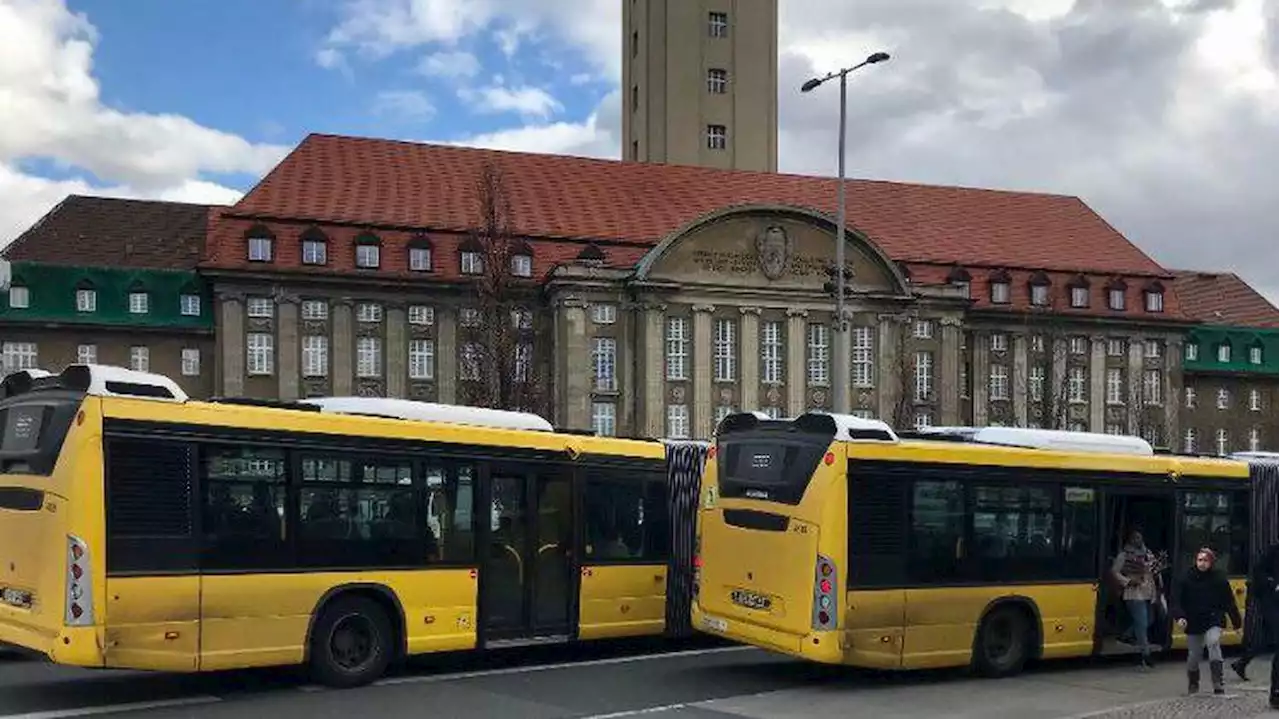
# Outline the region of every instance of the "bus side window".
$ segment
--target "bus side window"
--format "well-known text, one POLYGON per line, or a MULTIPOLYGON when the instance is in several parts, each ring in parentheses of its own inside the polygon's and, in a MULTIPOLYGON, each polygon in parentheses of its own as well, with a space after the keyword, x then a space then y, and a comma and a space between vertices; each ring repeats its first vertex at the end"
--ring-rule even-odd
POLYGON ((285 507, 287 474, 284 451, 276 449, 222 445, 200 446, 200 468, 204 490, 203 519, 204 548, 203 565, 208 568, 229 569, 275 567, 288 564, 287 524, 285 507))
POLYGON ((1089 579, 1097 575, 1096 557, 1098 548, 1097 523, 1098 506, 1095 489, 1080 487, 1065 487, 1063 491, 1062 518, 1062 578, 1089 579))
POLYGON ((909 572, 912 580, 920 582, 946 581, 960 578, 964 554, 964 529, 965 519, 962 484, 957 481, 934 481, 918 480, 913 483, 912 490, 909 572))
POLYGON ((426 471, 426 514, 425 518, 428 562, 466 563, 474 561, 473 492, 474 466, 467 464, 449 465, 432 461, 428 463, 426 471))
POLYGON ((662 562, 667 559, 669 540, 666 518, 665 486, 658 482, 629 477, 608 478, 590 477, 587 482, 584 501, 586 533, 585 557, 591 561, 626 561, 662 562))

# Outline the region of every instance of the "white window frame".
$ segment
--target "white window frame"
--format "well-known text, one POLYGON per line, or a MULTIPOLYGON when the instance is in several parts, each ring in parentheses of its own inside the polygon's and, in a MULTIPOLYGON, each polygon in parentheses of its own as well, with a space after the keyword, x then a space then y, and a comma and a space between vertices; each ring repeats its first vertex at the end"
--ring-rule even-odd
POLYGON ((1028 379, 1028 396, 1031 401, 1036 402, 1043 401, 1047 374, 1046 369, 1043 365, 1037 365, 1029 368, 1028 379))
POLYGON ((1187 454, 1196 454, 1198 447, 1198 435, 1197 430, 1193 427, 1188 427, 1184 429, 1183 442, 1183 452, 1187 454))
POLYGON ((272 261, 273 253, 273 240, 268 237, 251 237, 248 239, 247 256, 249 261, 254 262, 268 262, 272 261))
POLYGON ((274 374, 274 334, 258 332, 251 332, 246 334, 246 373, 252 376, 267 376, 274 374))
POLYGON ((666 437, 673 439, 690 439, 689 412, 688 404, 668 404, 666 408, 666 437))
POLYGON ((1113 367, 1106 369, 1105 380, 1105 403, 1113 405, 1120 405, 1124 404, 1124 373, 1122 369, 1113 367))
POLYGON ((96 344, 79 344, 77 347, 77 364, 97 364, 98 352, 98 348, 96 344))
POLYGON ((1008 350, 1008 338, 1006 334, 1000 333, 994 333, 990 335, 990 350, 993 352, 1003 352, 1008 350))
POLYGON ((728 131, 727 126, 718 124, 707 124, 705 131, 705 136, 707 149, 719 151, 727 150, 727 143, 728 131))
POLYGON ((1249 430, 1248 449, 1252 452, 1257 452, 1261 450, 1261 430, 1257 427, 1251 427, 1249 430))
POLYGON ((934 333, 934 326, 932 320, 923 319, 919 319, 915 321, 913 329, 913 336, 917 339, 928 340, 933 339, 934 333))
POLYGON ((1008 304, 1010 301, 1010 284, 1007 282, 992 282, 990 285, 990 299, 993 304, 1008 304))
POLYGON ((1249 360, 1250 364, 1259 365, 1263 363, 1263 348, 1256 346, 1251 346, 1249 349, 1249 360))
POLYGON ((1075 404, 1084 404, 1087 400, 1087 380, 1085 368, 1080 366, 1073 366, 1068 369, 1067 386, 1068 402, 1075 404))
POLYGON ((357 321, 361 323, 372 324, 377 324, 383 322, 383 308, 381 304, 373 302, 362 302, 357 305, 357 321))
POLYGON ((150 354, 149 347, 144 345, 135 345, 130 347, 129 369, 138 372, 150 372, 150 354))
POLYGON ((989 371, 989 399, 994 400, 1002 401, 1009 399, 1009 381, 1008 366, 1001 363, 991 363, 989 371))
POLYGON ((1197 405, 1197 392, 1195 386, 1186 386, 1184 389, 1184 406, 1188 409, 1194 409, 1197 405))
POLYGON ((529 381, 532 369, 533 359, 533 345, 527 342, 522 342, 517 344, 514 350, 512 377, 513 381, 521 383, 529 381))
POLYGON ((726 318, 717 318, 714 323, 713 350, 713 382, 729 383, 736 381, 737 338, 737 325, 734 320, 726 318))
POLYGON ((1231 362, 1232 348, 1230 344, 1224 342, 1218 345, 1217 350, 1217 361, 1220 363, 1227 363, 1231 362))
POLYGON ((1194 342, 1188 342, 1184 348, 1184 357, 1186 361, 1192 361, 1190 362, 1198 361, 1199 355, 1199 344, 1194 342))
POLYGON ((670 381, 686 381, 688 377, 689 343, 689 322, 687 318, 674 316, 666 318, 665 355, 666 379, 670 381))
POLYGON ((461 252, 460 257, 460 270, 461 274, 471 276, 484 274, 484 259, 482 253, 477 250, 466 250, 461 252))
POLYGON ((607 325, 615 324, 617 320, 617 309, 616 305, 609 303, 596 303, 592 305, 592 319, 593 323, 607 325))
POLYGON ((783 353, 784 335, 783 322, 776 320, 769 320, 761 323, 760 336, 760 379, 762 384, 771 385, 782 385, 785 381, 785 369, 783 353))
POLYGON ((356 346, 356 376, 360 378, 374 379, 383 377, 383 350, 382 337, 357 337, 356 346))
POLYGON ((1224 428, 1220 428, 1215 433, 1215 447, 1219 456, 1223 456, 1228 453, 1229 445, 1229 436, 1227 430, 1224 428))
POLYGON ((1163 405, 1163 381, 1164 379, 1162 371, 1158 369, 1148 369, 1143 371, 1143 400, 1146 405, 1163 405))
POLYGON ((1049 285, 1032 285, 1030 288, 1030 301, 1033 306, 1045 306, 1049 305, 1050 289, 1049 285))
POLYGON ((1108 289, 1108 308, 1114 311, 1124 311, 1126 306, 1125 297, 1126 299, 1126 291, 1121 289, 1108 289))
POLYGON ((201 313, 201 298, 199 294, 184 293, 180 295, 180 313, 184 316, 199 316, 201 313))
POLYGON ((809 386, 822 387, 828 386, 830 382, 830 329, 826 324, 818 323, 811 323, 808 328, 807 357, 807 378, 809 386))
POLYGON ((710 11, 708 14, 708 36, 715 38, 724 38, 728 37, 729 29, 729 22, 728 13, 720 11, 710 11))
POLYGON ((875 372, 874 341, 871 327, 851 327, 850 334, 851 360, 851 377, 852 385, 857 388, 873 388, 875 384, 875 372))
POLYGON ((426 381, 435 379, 435 342, 430 339, 411 339, 408 344, 407 354, 409 377, 412 380, 426 381))
POLYGON ((249 297, 246 301, 246 315, 251 318, 270 319, 275 317, 275 305, 273 299, 266 297, 249 297))
POLYGON ((1144 358, 1149 359, 1160 359, 1163 355, 1163 344, 1160 340, 1150 339, 1144 342, 1144 358))
POLYGON ((28 309, 30 306, 30 291, 28 287, 23 285, 13 285, 9 287, 8 296, 8 304, 11 309, 28 309))
POLYGON ((1261 391, 1256 388, 1251 388, 1249 391, 1249 407, 1250 411, 1262 411, 1262 398, 1261 391))
POLYGON ((327 335, 311 334, 302 336, 301 349, 301 376, 309 378, 328 377, 329 361, 329 339, 327 335))
POLYGON ((1033 353, 1045 353, 1046 341, 1043 335, 1036 334, 1031 337, 1030 342, 1030 348, 1033 353))
POLYGON ((184 376, 199 376, 201 371, 201 354, 199 348, 182 348, 181 353, 181 371, 184 376))
POLYGON ((513 276, 526 278, 531 277, 533 272, 532 265, 532 256, 525 253, 512 254, 510 260, 510 271, 513 276))
POLYGON ((617 340, 612 337, 594 337, 593 341, 592 358, 595 391, 602 392, 614 392, 618 389, 617 366, 617 340))
POLYGON ((921 350, 915 353, 914 364, 915 396, 916 401, 927 401, 932 398, 934 389, 933 384, 933 352, 921 350))
POLYGON ((1124 357, 1126 350, 1126 344, 1124 339, 1120 338, 1109 338, 1107 342, 1107 355, 1113 357, 1124 357))
POLYGON ((96 312, 96 305, 97 293, 96 289, 88 288, 76 289, 76 306, 77 312, 89 313, 96 312))
POLYGON ((306 265, 314 265, 321 266, 327 264, 327 242, 320 240, 309 239, 303 241, 301 257, 302 263, 306 265))
POLYGON ((1075 286, 1070 288, 1070 304, 1072 308, 1087 308, 1089 304, 1089 288, 1080 286, 1075 286))
POLYGON ((1164 311, 1164 296, 1162 292, 1147 291, 1144 298, 1146 311, 1150 313, 1159 313, 1164 311))
POLYGON ((1088 354, 1088 338, 1080 336, 1071 337, 1069 346, 1071 355, 1084 355, 1088 354))
POLYGON ((381 254, 381 249, 380 245, 371 243, 361 243, 356 245, 356 267, 360 269, 378 269, 380 266, 381 254))
POLYGON ((617 428, 617 408, 615 402, 597 401, 592 404, 592 423, 593 431, 599 436, 616 436, 617 428))
POLYGON ((6 375, 18 371, 30 369, 37 369, 39 364, 39 350, 36 342, 6 341, 0 347, 0 374, 6 375))
POLYGON ((409 270, 416 272, 430 272, 432 269, 432 249, 428 247, 411 247, 409 250, 409 270))
POLYGON ((149 293, 145 291, 133 291, 128 293, 128 309, 130 314, 147 314, 149 311, 149 293))
POLYGON ((1216 408, 1219 410, 1225 410, 1229 409, 1230 403, 1230 391, 1226 388, 1219 388, 1216 397, 1216 408))
POLYGON ((707 92, 710 94, 726 94, 728 87, 728 71, 722 68, 709 68, 707 71, 707 92))
POLYGON ((427 305, 410 305, 407 312, 407 317, 409 324, 420 326, 430 326, 434 324, 435 320, 435 312, 434 307, 427 305))
POLYGON ((328 319, 329 313, 329 306, 327 301, 323 300, 304 300, 302 304, 302 319, 312 321, 324 321, 328 319))

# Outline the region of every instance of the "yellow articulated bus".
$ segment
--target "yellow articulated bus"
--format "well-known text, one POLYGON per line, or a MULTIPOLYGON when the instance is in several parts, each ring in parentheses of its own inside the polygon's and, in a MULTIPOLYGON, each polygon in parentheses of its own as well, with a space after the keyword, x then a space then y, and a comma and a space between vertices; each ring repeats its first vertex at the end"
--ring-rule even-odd
MULTIPOLYGON (((1216 549, 1242 605, 1250 546, 1250 465, 1240 461, 1157 454, 1140 438, 1008 428, 957 428, 897 434, 885 422, 812 412, 791 420, 771 420, 757 413, 738 413, 723 419, 703 471, 695 550, 694 627, 700 631, 814 661, 886 669, 972 666, 990 677, 1017 673, 1028 660, 1139 652, 1112 567, 1127 532, 1138 528, 1158 558, 1164 607, 1201 545, 1216 549)), ((1186 645, 1166 611, 1157 611, 1148 639, 1153 650, 1186 645)), ((1228 632, 1224 643, 1239 643, 1239 633, 1228 632)))
POLYGON ((326 398, 266 406, 246 400, 190 401, 169 378, 111 367, 75 364, 59 374, 28 370, 8 376, 0 389, 0 641, 68 665, 192 672, 307 663, 317 682, 348 687, 374 680, 397 658, 428 652, 675 633, 690 620, 688 599, 667 601, 668 585, 689 587, 696 476, 688 477, 684 502, 668 474, 665 443, 559 433, 538 416, 378 398, 326 398), (688 527, 684 562, 672 558, 681 522, 688 527), (680 582, 667 570, 688 565, 689 580, 680 582), (684 504, 686 518, 673 520, 672 508, 684 504))

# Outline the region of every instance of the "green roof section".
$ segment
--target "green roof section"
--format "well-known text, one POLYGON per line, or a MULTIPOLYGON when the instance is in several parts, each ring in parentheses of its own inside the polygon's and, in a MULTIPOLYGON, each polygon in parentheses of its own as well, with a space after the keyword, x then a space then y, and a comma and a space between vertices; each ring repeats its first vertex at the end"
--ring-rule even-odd
POLYGON ((1238 327, 1218 325, 1200 325, 1187 332, 1183 363, 1184 372, 1199 372, 1238 373, 1274 376, 1280 374, 1280 330, 1269 328, 1238 327))
POLYGON ((0 293, 0 322, 73 324, 95 326, 206 330, 213 331, 214 324, 210 284, 195 271, 183 270, 69 266, 29 262, 12 262, 10 269, 9 291, 0 293), (95 308, 91 311, 80 311, 76 303, 79 290, 93 290, 95 308), (143 313, 130 312, 130 295, 139 292, 147 293, 147 311, 143 313), (27 307, 11 307, 15 288, 26 288, 27 307), (183 296, 199 297, 198 303, 183 296))

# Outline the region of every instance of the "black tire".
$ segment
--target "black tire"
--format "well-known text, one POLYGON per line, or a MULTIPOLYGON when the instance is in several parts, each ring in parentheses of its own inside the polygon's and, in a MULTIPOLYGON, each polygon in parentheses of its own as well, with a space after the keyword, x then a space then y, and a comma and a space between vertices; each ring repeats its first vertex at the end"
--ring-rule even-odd
POLYGON ((1032 653, 1034 639, 1032 629, 1025 610, 1014 606, 1003 606, 993 610, 984 618, 978 629, 974 644, 974 666, 982 676, 995 678, 1009 676, 1021 672, 1032 653))
POLYGON ((311 676, 316 683, 335 688, 347 688, 365 685, 374 681, 383 675, 393 657, 394 630, 386 612, 377 602, 362 596, 338 597, 326 605, 313 626, 309 644, 309 660, 311 676))

